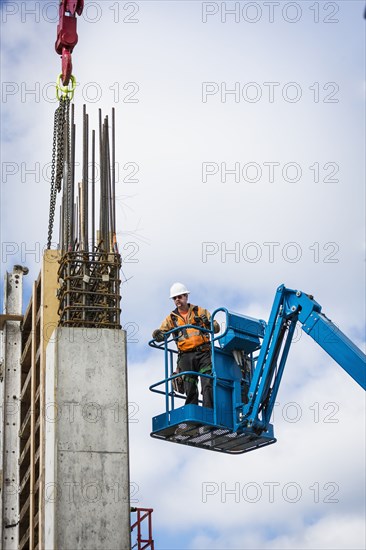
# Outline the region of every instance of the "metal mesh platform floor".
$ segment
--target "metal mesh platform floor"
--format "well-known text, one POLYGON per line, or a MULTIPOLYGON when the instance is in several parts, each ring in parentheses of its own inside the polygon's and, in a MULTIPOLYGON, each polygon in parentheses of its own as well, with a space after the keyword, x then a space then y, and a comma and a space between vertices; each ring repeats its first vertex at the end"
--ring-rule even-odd
POLYGON ((276 439, 265 433, 258 435, 246 432, 238 433, 223 428, 202 424, 198 424, 189 422, 167 427, 157 432, 150 433, 152 437, 172 442, 196 447, 208 450, 222 452, 232 454, 242 454, 276 442, 276 439))

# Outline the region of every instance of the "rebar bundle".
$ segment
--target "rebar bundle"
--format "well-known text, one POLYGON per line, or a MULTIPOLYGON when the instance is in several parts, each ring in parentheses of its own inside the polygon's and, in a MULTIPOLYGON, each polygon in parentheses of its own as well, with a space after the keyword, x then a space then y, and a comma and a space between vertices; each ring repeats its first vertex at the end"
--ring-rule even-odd
POLYGON ((119 255, 107 255, 103 252, 92 252, 88 253, 76 252, 69 252, 63 255, 58 273, 60 286, 58 293, 60 304, 58 312, 60 316, 60 326, 67 326, 101 328, 120 328, 120 297, 119 293, 120 287, 119 271, 121 266, 119 255))
MULTIPOLYGON (((60 267, 58 272, 59 282, 58 296, 60 303, 59 308, 60 326, 90 327, 97 328, 120 328, 120 278, 121 258, 118 252, 116 236, 115 181, 115 112, 112 108, 111 127, 111 141, 108 115, 102 120, 102 113, 99 109, 99 165, 100 181, 98 230, 96 231, 96 149, 95 129, 91 135, 91 167, 89 163, 90 139, 89 118, 84 104, 83 111, 83 124, 82 177, 77 186, 77 194, 75 198, 75 145, 76 127, 74 119, 74 106, 71 104, 71 123, 69 119, 70 108, 65 109, 60 102, 57 132, 63 134, 57 136, 57 142, 62 144, 62 153, 52 162, 62 169, 62 199, 60 209, 59 248, 61 254, 60 267), (64 121, 59 119, 64 116, 64 121)), ((51 204, 55 202, 55 183, 51 189, 51 204)), ((50 214, 50 223, 49 236, 52 231, 53 220, 50 214)))

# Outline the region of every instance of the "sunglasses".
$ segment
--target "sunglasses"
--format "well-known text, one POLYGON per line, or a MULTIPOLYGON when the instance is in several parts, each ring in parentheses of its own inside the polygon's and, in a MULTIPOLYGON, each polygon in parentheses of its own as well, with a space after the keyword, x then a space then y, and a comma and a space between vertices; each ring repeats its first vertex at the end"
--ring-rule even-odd
POLYGON ((186 294, 182 295, 178 295, 173 297, 174 302, 176 299, 180 299, 184 297, 185 295, 186 294))

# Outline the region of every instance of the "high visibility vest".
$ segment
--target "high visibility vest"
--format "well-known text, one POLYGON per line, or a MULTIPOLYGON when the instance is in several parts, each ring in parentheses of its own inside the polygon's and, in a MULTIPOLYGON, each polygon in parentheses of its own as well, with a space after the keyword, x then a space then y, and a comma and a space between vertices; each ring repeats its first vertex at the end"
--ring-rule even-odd
MULTIPOLYGON (((203 328, 203 324, 195 321, 194 317, 205 315, 210 321, 211 314, 205 309, 195 305, 188 304, 188 308, 189 308, 186 322, 179 313, 177 308, 168 315, 160 327, 160 328, 164 333, 174 328, 188 324, 203 328)), ((174 336, 179 351, 190 351, 197 347, 210 342, 210 338, 208 334, 199 330, 199 328, 185 328, 180 331, 177 331, 174 336)))

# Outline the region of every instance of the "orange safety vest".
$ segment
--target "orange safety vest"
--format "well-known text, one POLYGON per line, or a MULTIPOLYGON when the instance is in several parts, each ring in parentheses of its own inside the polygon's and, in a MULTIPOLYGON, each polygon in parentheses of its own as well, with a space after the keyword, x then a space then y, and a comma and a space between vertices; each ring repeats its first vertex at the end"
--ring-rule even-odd
MULTIPOLYGON (((195 322, 194 317, 204 315, 210 320, 211 314, 205 309, 188 303, 188 309, 187 320, 186 322, 179 313, 177 308, 168 315, 161 325, 160 330, 166 332, 174 328, 188 324, 203 327, 203 324, 195 322)), ((204 344, 208 344, 210 340, 209 334, 194 328, 186 328, 175 333, 174 334, 177 346, 180 352, 190 351, 204 344)))

